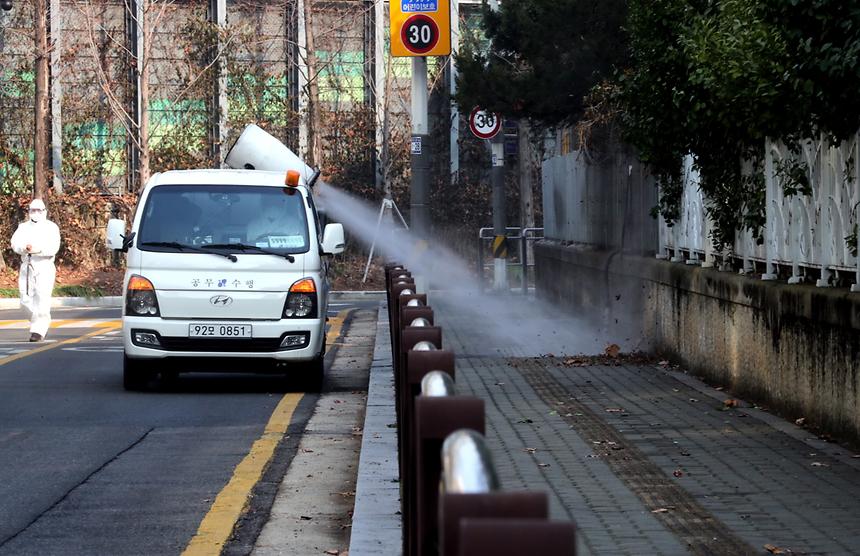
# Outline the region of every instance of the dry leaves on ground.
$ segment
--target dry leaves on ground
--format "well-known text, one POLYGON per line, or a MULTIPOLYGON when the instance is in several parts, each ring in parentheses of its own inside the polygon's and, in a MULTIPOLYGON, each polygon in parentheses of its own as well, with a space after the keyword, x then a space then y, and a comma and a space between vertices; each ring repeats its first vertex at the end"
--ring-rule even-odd
POLYGON ((620 355, 621 347, 614 343, 607 346, 604 351, 606 355, 612 358, 616 358, 620 355))

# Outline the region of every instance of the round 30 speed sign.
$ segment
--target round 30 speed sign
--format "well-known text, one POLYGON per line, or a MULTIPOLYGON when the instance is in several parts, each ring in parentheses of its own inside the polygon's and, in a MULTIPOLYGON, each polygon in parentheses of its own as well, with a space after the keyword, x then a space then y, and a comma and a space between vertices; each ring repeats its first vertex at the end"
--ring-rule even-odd
POLYGON ((502 125, 502 119, 500 114, 484 110, 476 106, 469 115, 469 123, 470 129, 474 135, 480 139, 490 139, 499 133, 502 125))
POLYGON ((404 23, 401 29, 401 38, 404 45, 409 51, 418 54, 422 54, 428 52, 434 48, 439 40, 440 34, 439 29, 435 21, 427 15, 421 14, 417 14, 408 18, 404 23))

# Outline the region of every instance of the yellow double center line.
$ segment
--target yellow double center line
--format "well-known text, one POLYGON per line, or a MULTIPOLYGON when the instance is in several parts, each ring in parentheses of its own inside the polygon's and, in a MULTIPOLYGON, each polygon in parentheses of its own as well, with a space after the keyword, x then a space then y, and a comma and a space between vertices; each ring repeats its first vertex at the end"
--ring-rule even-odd
POLYGON ((0 360, 0 366, 7 364, 25 357, 53 349, 70 344, 78 343, 91 337, 103 334, 108 331, 120 328, 122 323, 119 321, 103 322, 97 330, 86 334, 82 336, 73 338, 50 344, 43 345, 39 347, 5 357, 0 360))
MULTIPOLYGON (((247 508, 253 488, 262 477, 269 465, 279 443, 286 433, 291 422, 294 411, 305 394, 291 393, 285 395, 278 404, 265 428, 263 435, 253 443, 250 451, 235 469, 232 477, 216 498, 207 514, 202 521, 196 533, 183 552, 183 556, 218 555, 232 534, 238 521, 247 508)), ((330 326, 325 338, 329 346, 339 337, 345 318, 351 310, 344 310, 330 320, 330 326)))

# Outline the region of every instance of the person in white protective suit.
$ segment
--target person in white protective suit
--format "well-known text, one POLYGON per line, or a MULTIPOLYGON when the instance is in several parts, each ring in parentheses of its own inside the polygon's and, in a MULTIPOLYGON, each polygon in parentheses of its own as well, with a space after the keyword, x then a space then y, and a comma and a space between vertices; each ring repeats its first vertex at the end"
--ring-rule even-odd
POLYGON ((42 199, 33 199, 29 206, 29 219, 19 225, 11 240, 12 249, 23 258, 19 274, 19 289, 22 307, 30 313, 30 342, 37 342, 45 338, 51 321, 50 310, 52 292, 56 273, 54 258, 60 247, 60 234, 58 226, 47 219, 47 209, 42 199))

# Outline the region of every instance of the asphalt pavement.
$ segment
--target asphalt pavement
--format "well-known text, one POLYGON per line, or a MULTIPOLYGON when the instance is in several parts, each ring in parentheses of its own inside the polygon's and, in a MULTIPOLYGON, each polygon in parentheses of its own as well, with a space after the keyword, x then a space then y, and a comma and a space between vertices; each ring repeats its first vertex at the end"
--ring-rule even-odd
MULTIPOLYGON (((443 345, 457 354, 457 392, 485 400, 487 438, 503 489, 547 491, 552 519, 576 521, 579 554, 856 554, 860 533, 860 456, 713 385, 708 385, 667 362, 642 358, 577 356, 571 349, 584 329, 550 317, 525 321, 514 298, 501 303, 511 313, 494 318, 545 331, 542 342, 515 342, 443 295, 431 293, 430 303, 443 330, 443 345)), ((55 311, 59 324, 42 345, 22 343, 26 330, 14 328, 15 314, 0 312, 0 534, 0 554, 178 554, 189 547, 260 440, 271 436, 272 421, 287 397, 282 382, 263 376, 200 375, 142 393, 122 392, 115 309, 55 311)), ((273 448, 271 462, 248 496, 249 508, 223 547, 225 554, 344 554, 399 554, 400 532, 390 357, 385 309, 376 299, 362 298, 334 309, 347 311, 328 361, 329 383, 323 395, 299 396, 273 448)))
MULTIPOLYGON (((221 548, 248 544, 247 535, 265 526, 274 496, 259 488, 264 482, 277 485, 286 471, 321 397, 334 396, 346 389, 362 409, 367 372, 350 363, 336 363, 342 340, 356 316, 372 306, 372 322, 378 302, 359 297, 354 301, 332 302, 327 391, 321 395, 294 391, 291 381, 281 376, 222 373, 181 375, 176 379, 153 383, 146 392, 127 392, 122 389, 119 308, 58 308, 53 311, 54 322, 45 342, 31 343, 21 310, 0 311, 0 554, 163 554, 196 553, 188 547, 205 532, 202 553, 213 553, 208 523, 227 532, 221 548), (265 519, 246 517, 234 534, 232 522, 225 528, 218 520, 234 508, 237 517, 244 511, 265 519), (241 493, 237 504, 224 494, 236 483, 259 489, 241 493), (264 458, 260 476, 241 475, 242 470, 264 458)), ((353 415, 348 422, 348 435, 360 424, 353 415)), ((308 491, 316 491, 312 481, 307 481, 308 491)))

